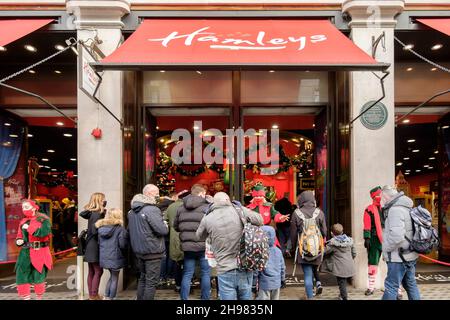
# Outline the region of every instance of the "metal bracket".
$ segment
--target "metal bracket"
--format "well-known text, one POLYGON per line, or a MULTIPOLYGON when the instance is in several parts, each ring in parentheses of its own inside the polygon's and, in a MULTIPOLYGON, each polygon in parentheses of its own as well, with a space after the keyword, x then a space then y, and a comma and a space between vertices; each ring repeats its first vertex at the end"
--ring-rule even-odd
POLYGON ((361 113, 355 118, 350 122, 350 126, 359 118, 364 114, 367 112, 382 100, 385 98, 385 91, 384 80, 390 73, 390 72, 386 70, 382 72, 384 73, 383 77, 380 78, 379 77, 382 90, 382 96, 369 107, 361 113))
POLYGON ((375 38, 376 37, 372 36, 372 57, 375 58, 377 48, 380 42, 380 40, 383 48, 383 52, 386 52, 385 39, 386 39, 385 32, 384 30, 381 35, 375 40, 375 38))
POLYGON ((420 104, 412 110, 406 114, 402 116, 396 120, 395 126, 397 126, 400 121, 414 112, 418 109, 424 106, 436 98, 443 95, 448 94, 450 93, 450 89, 447 89, 447 90, 437 93, 425 101, 420 104))
POLYGON ((31 96, 38 99, 44 103, 49 106, 57 112, 69 120, 75 123, 75 126, 78 122, 65 114, 58 108, 41 96, 37 94, 28 91, 0 82, 0 86, 1 86, 23 93, 23 94, 31 96))

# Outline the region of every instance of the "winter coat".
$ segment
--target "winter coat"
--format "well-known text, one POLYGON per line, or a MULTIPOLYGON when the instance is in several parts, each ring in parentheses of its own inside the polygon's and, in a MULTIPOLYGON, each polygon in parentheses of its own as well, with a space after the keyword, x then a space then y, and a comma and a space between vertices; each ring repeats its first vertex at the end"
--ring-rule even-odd
MULTIPOLYGON (((313 214, 316 209, 316 203, 314 195, 311 191, 305 191, 300 194, 298 204, 299 209, 304 213, 306 219, 313 217, 313 214)), ((293 248, 297 249, 299 235, 303 232, 303 221, 295 211, 291 217, 291 242, 293 248)), ((326 237, 327 230, 324 213, 319 208, 320 212, 316 219, 316 223, 321 233, 324 238, 326 237)), ((322 255, 319 255, 315 260, 309 261, 303 259, 299 253, 297 256, 297 264, 309 264, 319 266, 322 261, 322 255)))
POLYGON ((200 240, 196 237, 196 233, 201 221, 205 215, 204 212, 209 207, 209 203, 202 197, 194 195, 189 195, 183 199, 183 205, 178 208, 174 223, 174 228, 179 234, 181 243, 181 247, 184 252, 189 251, 196 252, 205 251, 205 240, 200 240))
POLYGON ((124 227, 120 225, 120 221, 113 219, 101 219, 95 224, 98 229, 99 247, 99 257, 100 267, 110 269, 117 270, 123 268, 127 265, 126 252, 125 253, 128 243, 128 232, 124 227))
POLYGON ((383 206, 383 213, 385 217, 385 228, 383 231, 383 236, 382 251, 384 260, 388 262, 403 262, 399 254, 399 249, 406 250, 403 254, 404 259, 407 261, 413 261, 418 259, 418 254, 415 252, 408 251, 409 247, 409 243, 405 238, 405 236, 412 240, 413 234, 413 226, 409 212, 413 206, 413 201, 402 192, 401 192, 383 206))
POLYGON ((86 210, 82 212, 81 211, 80 216, 85 219, 88 219, 87 236, 86 251, 85 249, 84 261, 90 263, 99 263, 99 253, 98 234, 98 230, 95 226, 95 224, 98 220, 104 218, 104 213, 86 210))
MULTIPOLYGON (((197 237, 203 241, 209 236, 211 240, 211 244, 217 263, 217 274, 220 275, 224 273, 238 268, 237 261, 237 256, 239 252, 240 245, 240 241, 243 231, 243 224, 237 211, 231 203, 218 205, 214 204, 211 205, 207 214, 202 220, 196 233, 197 237)), ((260 214, 242 206, 244 216, 252 225, 263 226, 263 220, 260 214)))
POLYGON ((162 214, 160 210, 156 205, 155 200, 142 194, 136 194, 131 201, 131 209, 128 214, 128 228, 131 246, 133 251, 138 258, 147 260, 154 259, 161 259, 164 255, 165 249, 164 236, 168 234, 168 226, 164 223, 162 214))
POLYGON ((170 205, 167 209, 165 218, 169 225, 170 230, 169 235, 169 239, 170 243, 169 248, 169 255, 172 260, 176 261, 180 261, 184 259, 184 254, 181 248, 181 244, 179 234, 174 228, 174 221, 177 214, 177 210, 181 205, 182 207, 183 201, 180 199, 170 205))
POLYGON ((281 282, 285 280, 285 262, 281 250, 275 246, 275 231, 273 227, 269 226, 263 226, 262 228, 268 237, 269 239, 269 258, 265 268, 263 271, 258 272, 259 290, 275 290, 281 288, 281 282))
POLYGON ((353 260, 356 256, 356 251, 354 245, 353 239, 345 234, 333 237, 327 244, 324 255, 324 259, 321 267, 321 271, 330 273, 337 277, 348 278, 353 277, 355 273, 355 266, 353 260))

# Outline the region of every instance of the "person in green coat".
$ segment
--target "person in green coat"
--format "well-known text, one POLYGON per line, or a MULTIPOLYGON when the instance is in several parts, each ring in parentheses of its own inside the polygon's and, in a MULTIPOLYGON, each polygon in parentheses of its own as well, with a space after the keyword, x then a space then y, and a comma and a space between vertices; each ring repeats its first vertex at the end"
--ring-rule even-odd
POLYGON ((182 190, 178 195, 178 199, 174 203, 170 204, 164 214, 164 218, 167 222, 169 226, 169 258, 176 262, 175 271, 175 283, 176 287, 175 291, 179 292, 181 286, 182 274, 182 269, 184 254, 181 248, 181 242, 179 237, 179 233, 174 229, 174 222, 177 212, 178 208, 183 204, 183 198, 190 194, 188 190, 182 190))

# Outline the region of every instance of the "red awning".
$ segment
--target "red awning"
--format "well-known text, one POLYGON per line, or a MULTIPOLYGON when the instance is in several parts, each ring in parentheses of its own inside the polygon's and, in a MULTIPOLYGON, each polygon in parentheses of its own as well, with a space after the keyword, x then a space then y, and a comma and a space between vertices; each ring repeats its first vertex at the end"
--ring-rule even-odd
POLYGON ((0 20, 0 46, 4 46, 25 36, 30 33, 34 32, 35 30, 39 29, 53 21, 53 19, 34 19, 32 20, 24 19, 22 20, 0 20))
POLYGON ((417 21, 445 34, 450 36, 450 18, 437 18, 433 19, 417 19, 417 21))
POLYGON ((265 68, 274 67, 318 69, 343 68, 354 69, 378 69, 387 68, 387 64, 378 63, 343 34, 329 20, 195 20, 191 19, 163 20, 155 19, 144 21, 136 31, 114 52, 99 63, 92 64, 100 69, 125 69, 142 68, 155 69, 163 66, 167 69, 208 67, 212 68, 229 67, 248 67, 265 68))

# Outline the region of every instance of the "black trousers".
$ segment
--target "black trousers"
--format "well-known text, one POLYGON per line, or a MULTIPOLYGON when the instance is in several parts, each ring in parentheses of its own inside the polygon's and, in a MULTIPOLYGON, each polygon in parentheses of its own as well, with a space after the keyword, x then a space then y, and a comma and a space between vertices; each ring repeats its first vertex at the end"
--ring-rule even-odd
POLYGON ((347 289, 347 282, 349 278, 336 277, 338 283, 340 294, 340 298, 341 296, 342 300, 348 300, 347 289))
POLYGON ((138 264, 140 272, 140 277, 138 283, 137 300, 154 300, 157 285, 159 280, 161 265, 161 259, 147 260, 142 259, 138 258, 138 264))

